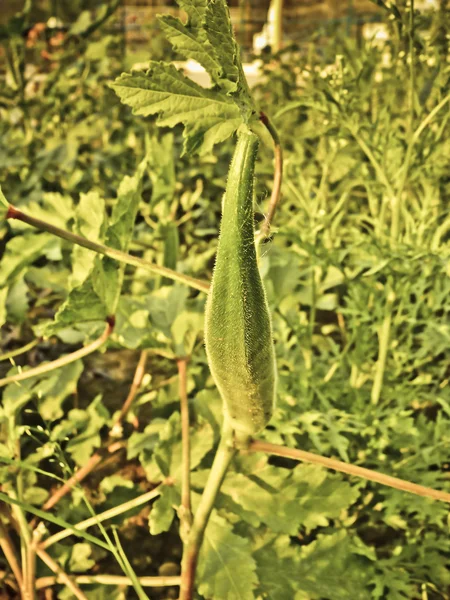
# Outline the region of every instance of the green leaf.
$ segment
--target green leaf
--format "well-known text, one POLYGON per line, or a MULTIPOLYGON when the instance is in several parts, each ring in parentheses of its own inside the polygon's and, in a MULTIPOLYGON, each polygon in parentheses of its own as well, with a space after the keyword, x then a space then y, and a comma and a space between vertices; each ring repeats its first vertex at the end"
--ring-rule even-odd
MULTIPOLYGON (((66 228, 68 223, 74 216, 73 199, 68 195, 55 192, 45 192, 38 201, 30 202, 27 206, 27 213, 33 215, 33 217, 43 220, 59 228, 66 228)), ((13 220, 11 224, 14 230, 31 231, 29 225, 17 220, 13 220)))
MULTIPOLYGON (((48 336, 67 326, 82 322, 100 320, 104 321, 108 315, 115 314, 123 283, 124 266, 109 258, 97 255, 91 251, 77 246, 73 249, 72 260, 72 275, 71 282, 72 288, 67 299, 60 307, 53 322, 46 326, 44 334, 48 336)), ((105 230, 104 223, 105 210, 104 202, 95 191, 82 196, 77 211, 77 222, 76 229, 82 236, 101 242, 104 236, 108 246, 126 252, 132 235, 137 211, 141 195, 142 180, 147 163, 145 158, 138 167, 133 177, 127 176, 121 181, 118 192, 118 197, 113 209, 111 219, 105 230)))
MULTIPOLYGON (((3 407, 6 415, 12 415, 16 413, 33 398, 38 398, 39 413, 46 420, 54 420, 63 416, 62 403, 69 395, 75 392, 78 380, 83 370, 83 364, 80 359, 51 372, 25 380, 18 385, 13 383, 6 387, 3 394, 3 407)), ((7 374, 13 374, 18 371, 16 367, 7 374)))
MULTIPOLYGON (((213 81, 218 82, 222 72, 222 68, 210 46, 209 45, 205 30, 197 25, 195 20, 190 18, 186 24, 182 24, 181 20, 170 15, 166 15, 159 18, 162 30, 176 51, 183 55, 186 59, 192 59, 199 63, 210 74, 213 81)), ((183 7, 189 15, 195 15, 196 11, 189 8, 192 3, 179 1, 179 4, 186 4, 183 7)))
POLYGON ((180 492, 173 486, 162 485, 161 489, 161 494, 152 506, 149 518, 150 533, 153 535, 157 535, 170 529, 175 515, 175 511, 180 503, 180 492))
POLYGON ((38 506, 42 506, 42 505, 47 499, 49 495, 49 491, 43 488, 35 486, 26 486, 23 497, 23 501, 30 504, 38 506))
POLYGON ((371 563, 360 554, 344 530, 331 535, 319 535, 317 540, 301 548, 290 545, 289 538, 284 536, 273 539, 254 553, 257 564, 257 572, 260 583, 259 592, 266 597, 276 600, 289 600, 294 597, 299 600, 321 600, 325 598, 332 600, 343 600, 347 599, 364 600, 370 596, 369 588, 370 576, 374 571, 371 563))
POLYGON ((148 299, 148 306, 152 325, 157 329, 163 333, 168 340, 172 340, 172 327, 179 314, 183 312, 185 308, 187 299, 189 295, 189 291, 186 286, 176 285, 161 288, 151 294, 148 299))
POLYGON ((191 311, 182 311, 175 319, 171 327, 172 334, 173 338, 174 350, 175 355, 180 356, 188 356, 192 354, 195 343, 199 335, 203 330, 204 322, 204 316, 203 314, 191 311))
MULTIPOLYGON (((71 288, 68 296, 64 303, 60 306, 55 316, 54 321, 45 327, 43 332, 46 337, 52 335, 60 329, 82 321, 89 321, 104 320, 107 315, 105 303, 95 289, 93 276, 94 270, 100 271, 101 258, 93 252, 80 246, 74 246, 72 253, 72 273, 69 283, 71 288)), ((104 201, 97 192, 92 191, 86 194, 81 194, 79 203, 76 210, 76 218, 74 232, 96 242, 101 242, 103 238, 105 215, 105 205, 104 201)))
POLYGON ((1 327, 5 324, 7 317, 7 313, 6 304, 8 293, 9 288, 8 287, 4 287, 0 289, 0 327, 1 327))
MULTIPOLYGON (((325 470, 311 465, 300 465, 291 471, 266 465, 248 476, 242 473, 229 473, 221 489, 221 493, 228 495, 250 515, 252 525, 255 518, 277 532, 296 535, 301 527, 311 530, 319 526, 328 526, 330 519, 337 519, 342 511, 349 507, 358 498, 358 491, 345 482, 337 475, 332 475, 325 470)), ((247 519, 246 513, 242 512, 242 518, 247 519)))
POLYGON ((73 545, 71 555, 70 554, 69 567, 71 572, 85 572, 92 568, 95 564, 95 560, 91 559, 92 551, 92 546, 86 542, 81 542, 73 545))
POLYGON ((29 298, 28 293, 29 289, 22 276, 20 277, 10 285, 6 302, 7 315, 12 320, 16 322, 23 322, 27 317, 27 313, 29 306, 29 298))
POLYGON ((333 600, 367 600, 369 593, 367 586, 373 567, 367 559, 360 555, 353 545, 347 531, 343 530, 331 535, 319 535, 316 541, 303 548, 300 554, 296 582, 296 588, 305 592, 305 598, 321 599, 327 597, 333 600))
POLYGON ((38 509, 29 504, 22 502, 10 497, 2 492, 0 492, 0 499, 7 504, 11 505, 11 504, 19 506, 26 512, 33 514, 43 520, 57 525, 64 529, 70 529, 73 533, 89 542, 109 551, 109 546, 104 542, 98 539, 92 535, 84 531, 78 529, 68 522, 58 517, 53 516, 51 513, 38 509))
POLYGON ((147 72, 133 72, 129 74, 124 73, 111 85, 123 103, 132 107, 134 114, 146 116, 159 114, 157 125, 171 127, 181 123, 185 126, 185 152, 204 154, 210 151, 215 144, 223 141, 233 134, 243 122, 239 108, 229 96, 220 92, 205 89, 186 77, 172 65, 152 61, 147 72))
POLYGON ((15 279, 21 272, 26 267, 46 253, 55 243, 59 246, 59 241, 49 234, 45 233, 36 234, 27 232, 25 235, 20 235, 13 238, 7 243, 5 252, 1 260, 2 264, 0 275, 0 287, 4 286, 15 279))
MULTIPOLYGON (((153 211, 159 211, 157 206, 161 201, 165 205, 161 213, 157 212, 158 216, 165 217, 169 215, 170 208, 175 192, 176 184, 174 146, 174 136, 171 131, 163 135, 154 135, 150 138, 149 143, 148 155, 149 173, 152 185, 151 207, 153 211)), ((174 225, 172 221, 169 222, 174 225)))
MULTIPOLYGON (((132 235, 137 212, 141 197, 142 181, 148 161, 144 159, 139 165, 134 176, 125 176, 121 182, 118 191, 118 197, 113 209, 111 219, 106 232, 106 245, 123 252, 127 252, 132 235)), ((115 314, 123 283, 124 267, 106 256, 102 258, 102 268, 99 272, 94 274, 96 291, 104 301, 107 308, 108 314, 115 314)))
POLYGON ((82 34, 90 28, 92 21, 91 12, 87 10, 83 10, 79 15, 75 22, 71 26, 69 30, 69 34, 74 35, 78 35, 82 34))
POLYGON ((127 348, 134 349, 145 346, 150 342, 152 332, 150 326, 149 308, 147 299, 135 297, 127 295, 123 295, 119 300, 116 315, 116 322, 112 339, 119 342, 123 346, 127 348))
POLYGON ((207 3, 206 0, 177 0, 178 4, 188 14, 188 20, 184 25, 180 20, 169 15, 160 17, 161 26, 163 31, 175 50, 185 56, 185 58, 194 60, 204 67, 211 77, 212 81, 228 93, 236 92, 239 75, 238 48, 234 38, 227 5, 222 1, 207 3))
POLYGON ((39 401, 39 412, 43 419, 50 421, 63 417, 62 402, 70 395, 76 393, 77 387, 77 383, 83 371, 83 362, 79 360, 67 365, 53 372, 50 378, 37 384, 33 389, 34 393, 38 395, 39 401))
MULTIPOLYGON (((155 422, 146 428, 144 434, 134 434, 129 451, 129 458, 138 454, 147 476, 150 481, 159 481, 168 477, 174 480, 178 486, 181 481, 181 434, 180 413, 174 412, 168 420, 155 422), (152 449, 152 454, 145 452, 146 448, 152 449), (157 432, 159 440, 154 439, 157 432)), ((190 466, 192 471, 199 466, 204 457, 214 446, 214 432, 209 423, 203 422, 191 433, 190 442, 191 446, 190 459, 190 466)))
POLYGON ((6 216, 9 208, 9 204, 4 195, 1 186, 0 187, 0 218, 1 220, 6 219, 6 216))
MULTIPOLYGON (((48 324, 43 331, 43 335, 48 337, 56 333, 59 329, 63 329, 70 325, 81 322, 96 321, 104 321, 107 316, 107 309, 105 303, 95 290, 94 285, 93 276, 91 276, 80 286, 71 291, 68 298, 61 306, 55 316, 54 321, 48 324)), ((96 262, 101 260, 96 256, 96 262)))
POLYGON ((299 523, 309 530, 319 526, 328 526, 331 519, 338 519, 341 513, 357 500, 359 491, 347 482, 342 480, 342 476, 330 474, 327 470, 313 465, 298 465, 294 470, 291 477, 286 483, 280 495, 288 500, 285 513, 295 515, 299 523))
MULTIPOLYGON (((86 194, 80 194, 80 200, 76 210, 76 219, 74 228, 74 232, 92 241, 97 243, 102 241, 102 231, 105 218, 105 205, 104 201, 97 192, 92 191, 86 194)), ((76 288, 84 282, 93 270, 96 257, 96 253, 75 244, 72 251, 72 275, 70 279, 70 285, 72 289, 76 288)))
POLYGON ((298 552, 292 547, 288 536, 279 536, 273 538, 270 543, 257 550, 254 555, 257 565, 257 573, 259 580, 259 585, 258 590, 262 596, 274 600, 289 600, 296 598, 295 594, 298 589, 298 561, 297 556, 298 552))
POLYGON ((199 558, 199 563, 197 572, 198 590, 201 595, 207 598, 215 598, 223 600, 254 600, 254 589, 257 583, 256 564, 252 556, 252 546, 250 540, 241 537, 233 533, 231 524, 213 512, 208 524, 199 558))
POLYGON ((68 414, 68 419, 62 422, 58 425, 59 431, 65 426, 69 432, 76 428, 78 432, 68 443, 66 449, 72 456, 73 460, 80 466, 86 463, 92 454, 95 448, 99 447, 101 440, 99 430, 107 423, 109 415, 107 409, 101 404, 101 396, 97 396, 91 403, 86 411, 75 409, 71 410, 68 414))
POLYGON ((117 200, 113 208, 110 222, 106 234, 106 244, 116 249, 126 252, 128 248, 132 235, 136 215, 141 197, 142 180, 147 166, 147 159, 145 158, 138 166, 133 176, 125 176, 122 180, 119 186, 117 200))
MULTIPOLYGON (((126 600, 126 592, 122 591, 122 587, 118 586, 105 585, 101 584, 98 585, 90 584, 88 589, 83 586, 83 591, 88 600, 126 600)), ((73 600, 74 598, 73 592, 69 588, 65 587, 58 593, 58 600, 73 600)))

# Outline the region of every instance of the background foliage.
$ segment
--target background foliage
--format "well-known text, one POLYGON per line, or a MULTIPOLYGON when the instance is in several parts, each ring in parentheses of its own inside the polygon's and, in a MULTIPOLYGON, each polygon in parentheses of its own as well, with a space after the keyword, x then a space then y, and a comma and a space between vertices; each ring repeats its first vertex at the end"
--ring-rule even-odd
MULTIPOLYGON (((263 78, 255 90, 257 102, 273 117, 282 138, 286 164, 285 184, 273 238, 262 249, 261 266, 272 311, 279 377, 278 412, 264 435, 268 440, 340 458, 435 488, 448 489, 450 397, 449 104, 439 107, 449 91, 448 40, 442 32, 449 14, 444 9, 433 17, 416 14, 412 31, 407 12, 388 18, 389 40, 353 40, 337 31, 332 39, 312 38, 306 50, 294 47, 264 59, 263 78), (399 228, 392 223, 398 202, 399 228), (379 358, 384 343, 387 359, 379 358)), ((3 390, 1 421, 2 490, 18 492, 24 502, 40 507, 57 484, 45 472, 66 479, 102 445, 126 394, 141 349, 152 351, 143 388, 123 433, 124 448, 53 509, 55 517, 74 523, 135 497, 170 477, 150 511, 127 513, 105 524, 116 528, 134 570, 143 575, 177 572, 181 551, 175 507, 179 504, 180 424, 175 357, 190 355, 188 388, 192 417, 192 474, 195 497, 202 491, 220 430, 221 403, 210 377, 202 344, 204 295, 134 268, 125 268, 14 221, 1 228, 0 318, 4 353, 43 335, 42 342, 15 362, 31 366, 71 351, 102 333, 105 315, 115 311, 118 323, 105 352, 3 390)), ((196 158, 183 155, 181 130, 156 130, 153 118, 133 117, 108 86, 121 69, 115 36, 92 36, 103 20, 100 12, 67 36, 52 61, 26 63, 25 13, 0 32, 8 61, 0 99, 0 181, 9 201, 36 217, 201 278, 210 279, 231 140, 196 158)), ((229 599, 450 599, 448 516, 447 506, 307 466, 259 456, 239 456, 227 477, 207 532, 199 572, 199 597, 229 599)), ((68 538, 52 546, 49 552, 69 573, 122 572, 109 553, 87 542, 68 538)), ((272 176, 271 141, 262 150, 257 176, 257 220, 261 223, 272 176)), ((151 598, 177 598, 177 588, 151 590, 151 598)), ((106 588, 86 586, 87 597, 100 600, 106 588)), ((5 360, 0 366, 2 377, 18 368, 5 360)), ((125 598, 125 592, 108 589, 115 599, 125 598)), ((57 598, 72 598, 60 585, 57 598)), ((38 562, 38 577, 49 572, 38 562)))

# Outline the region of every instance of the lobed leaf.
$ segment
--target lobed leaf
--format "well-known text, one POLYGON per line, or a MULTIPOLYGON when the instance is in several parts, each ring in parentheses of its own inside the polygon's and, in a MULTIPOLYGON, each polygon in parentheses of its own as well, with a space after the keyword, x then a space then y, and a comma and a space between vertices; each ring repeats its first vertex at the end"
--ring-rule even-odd
POLYGON ((223 600, 254 600, 254 589, 257 583, 256 564, 252 554, 252 546, 251 541, 233 533, 232 526, 224 519, 213 513, 208 523, 203 544, 200 554, 197 572, 198 590, 201 595, 207 598, 219 598, 223 600))
POLYGON ((171 127, 182 123, 185 127, 184 135, 185 139, 184 148, 185 153, 207 154, 215 144, 224 141, 237 130, 243 121, 239 108, 230 97, 223 93, 203 88, 185 76, 171 64, 152 62, 147 72, 124 73, 111 85, 123 103, 132 107, 134 114, 146 116, 158 114, 157 125, 171 127))
MULTIPOLYGON (((48 336, 67 326, 86 321, 105 320, 108 315, 115 314, 122 289, 124 266, 106 257, 101 257, 87 249, 75 246, 72 253, 72 266, 71 289, 68 297, 59 309, 53 322, 45 327, 44 334, 48 336)), ((125 176, 119 187, 117 200, 114 206, 110 222, 105 225, 105 203, 95 191, 81 196, 76 215, 77 220, 75 228, 78 233, 95 241, 101 241, 105 236, 107 245, 118 250, 127 251, 132 234, 141 194, 142 179, 148 162, 144 159, 133 176, 125 176)))

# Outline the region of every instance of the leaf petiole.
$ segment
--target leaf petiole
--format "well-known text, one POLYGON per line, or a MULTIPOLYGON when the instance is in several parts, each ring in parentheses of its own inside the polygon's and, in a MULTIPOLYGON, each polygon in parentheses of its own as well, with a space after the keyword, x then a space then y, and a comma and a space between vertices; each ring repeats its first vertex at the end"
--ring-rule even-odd
POLYGON ((28 224, 40 230, 46 231, 56 236, 105 256, 126 264, 142 268, 147 270, 155 274, 161 275, 189 286, 202 292, 207 292, 209 288, 209 283, 177 272, 167 268, 150 262, 98 243, 90 241, 86 238, 65 230, 58 228, 47 222, 28 215, 11 205, 10 204, 5 218, 16 219, 28 224))

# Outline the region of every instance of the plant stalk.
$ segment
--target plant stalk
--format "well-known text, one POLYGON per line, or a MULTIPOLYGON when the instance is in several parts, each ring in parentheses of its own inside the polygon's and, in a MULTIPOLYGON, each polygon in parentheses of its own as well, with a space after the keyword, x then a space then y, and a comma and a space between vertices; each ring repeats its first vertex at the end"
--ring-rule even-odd
MULTIPOLYGON (((17 479, 17 495, 15 490, 11 489, 9 492, 9 497, 15 500, 11 509, 11 511, 17 522, 19 530, 21 549, 21 558, 24 600, 34 600, 34 588, 29 588, 30 580, 29 571, 30 565, 28 564, 29 558, 29 550, 31 543, 31 532, 24 513, 20 505, 20 501, 22 500, 22 481, 21 472, 19 471, 17 479)), ((19 461, 21 460, 19 442, 18 444, 19 451, 17 453, 19 461)))
POLYGON ((83 237, 62 229, 56 227, 49 223, 26 214, 9 204, 9 208, 6 217, 19 220, 32 226, 40 230, 45 231, 70 242, 81 246, 120 262, 145 269, 155 274, 161 275, 189 286, 202 292, 207 292, 209 288, 208 283, 155 264, 101 244, 93 242, 83 237))
POLYGON ((190 532, 187 543, 184 547, 182 565, 180 597, 179 600, 192 600, 194 596, 195 577, 198 558, 207 525, 218 493, 223 482, 227 471, 232 459, 235 455, 237 451, 234 446, 233 437, 233 431, 227 422, 224 426, 219 446, 217 450, 207 483, 198 506, 190 532))
POLYGON ((129 501, 114 507, 104 512, 89 518, 73 526, 73 528, 63 530, 51 536, 42 542, 39 546, 40 549, 45 549, 57 542, 77 533, 73 530, 84 531, 90 527, 124 513, 150 501, 157 497, 160 493, 160 489, 158 487, 129 501))
POLYGON ((283 177, 283 155, 281 143, 278 132, 273 124, 265 113, 261 111, 260 116, 260 120, 267 129, 271 136, 274 144, 274 151, 275 167, 272 192, 266 217, 261 228, 260 237, 262 240, 269 236, 271 227, 277 207, 280 201, 281 193, 281 188, 283 177))
POLYGON ((14 576, 21 592, 21 599, 25 600, 22 574, 18 558, 12 540, 11 540, 6 528, 3 524, 0 517, 0 547, 2 550, 14 576))
POLYGON ((52 494, 42 507, 42 510, 48 511, 60 501, 74 486, 82 481, 102 460, 102 456, 97 452, 91 456, 86 464, 79 469, 59 488, 52 494))
POLYGON ((365 141, 354 128, 347 125, 350 132, 368 159, 375 171, 380 181, 383 183, 387 190, 391 200, 395 197, 395 193, 391 184, 386 174, 370 148, 365 141))
POLYGON ((368 469, 334 459, 325 457, 308 452, 258 440, 252 440, 248 447, 248 451, 253 452, 261 452, 318 465, 323 467, 371 481, 396 489, 424 497, 445 502, 450 503, 450 493, 430 488, 368 469))
POLYGON ((415 84, 414 53, 414 0, 410 0, 409 30, 408 34, 409 40, 410 79, 409 84, 409 110, 408 133, 408 144, 402 171, 401 180, 395 196, 392 208, 391 235, 391 242, 394 246, 398 241, 400 233, 400 219, 403 193, 407 180, 412 157, 413 146, 415 142, 414 125, 414 106, 415 84))
POLYGON ((36 552, 39 557, 47 566, 57 577, 74 595, 78 600, 88 600, 87 596, 82 592, 76 584, 71 577, 69 577, 53 558, 42 549, 41 548, 37 548, 36 552))
POLYGON ((2 379, 0 379, 0 387, 3 387, 12 383, 16 383, 33 377, 47 373, 67 365, 92 353, 102 346, 107 341, 113 330, 114 324, 114 320, 110 319, 107 324, 105 329, 102 335, 91 343, 76 351, 53 361, 46 363, 35 368, 20 372, 2 379))
MULTIPOLYGON (((131 386, 128 395, 112 428, 112 432, 115 427, 121 426, 122 423, 129 411, 140 388, 145 372, 146 363, 148 358, 149 351, 144 349, 141 353, 131 386)), ((137 423, 135 423, 136 427, 137 423)))
POLYGON ((275 53, 279 52, 283 46, 283 0, 272 0, 271 8, 273 7, 274 14, 274 18, 273 27, 274 25, 273 49, 275 53))
POLYGON ((33 348, 38 345, 41 340, 42 339, 38 338, 33 340, 27 344, 19 348, 10 351, 0 355, 0 362, 11 359, 27 352, 33 348))
POLYGON ((190 437, 189 410, 187 392, 187 358, 179 358, 177 362, 179 381, 180 410, 181 414, 182 450, 181 500, 181 504, 179 514, 181 525, 181 536, 182 540, 187 539, 192 522, 191 494, 190 479, 190 437))
POLYGON ((372 404, 377 405, 379 401, 381 394, 385 370, 389 347, 392 318, 392 310, 395 299, 395 294, 391 289, 387 295, 385 311, 385 316, 378 333, 379 347, 378 355, 373 383, 371 393, 371 400, 372 404))
MULTIPOLYGON (((99 585, 130 586, 134 585, 129 577, 117 575, 104 574, 92 575, 89 574, 85 575, 78 575, 71 578, 77 584, 83 584, 90 585, 95 584, 99 585)), ((142 577, 138 578, 142 587, 160 587, 179 586, 181 580, 180 576, 158 576, 150 577, 142 577)), ((39 577, 36 581, 36 590, 44 589, 62 582, 58 576, 39 577)))

